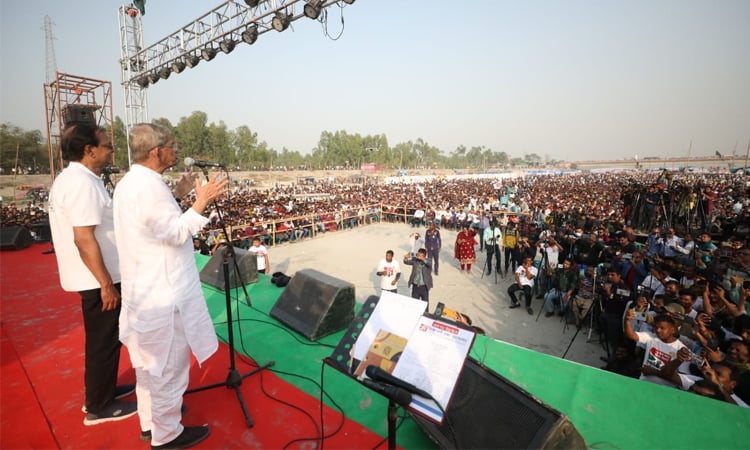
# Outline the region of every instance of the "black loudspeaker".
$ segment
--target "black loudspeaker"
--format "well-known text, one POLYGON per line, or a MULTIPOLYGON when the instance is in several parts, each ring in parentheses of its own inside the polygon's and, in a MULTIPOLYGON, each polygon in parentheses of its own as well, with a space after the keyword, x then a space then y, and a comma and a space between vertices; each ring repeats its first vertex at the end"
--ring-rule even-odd
POLYGON ((414 413, 410 413, 419 426, 443 449, 586 449, 586 443, 572 423, 562 414, 534 397, 502 376, 487 369, 469 357, 458 380, 442 425, 438 425, 414 413))
POLYGON ((31 225, 31 229, 35 234, 35 240, 41 242, 51 242, 52 239, 50 225, 48 222, 43 222, 41 223, 36 223, 31 225))
MULTIPOLYGON (((228 269, 230 273, 229 282, 229 290, 242 285, 242 280, 246 284, 258 282, 257 256, 247 251, 240 248, 234 247, 235 254, 240 276, 237 275, 233 261, 229 259, 228 269)), ((224 279, 223 264, 224 254, 227 246, 215 253, 200 272, 200 281, 224 291, 224 279)))
POLYGON ((66 128, 71 125, 86 124, 95 127, 96 125, 95 111, 101 108, 97 105, 79 104, 66 104, 63 109, 63 121, 66 128))
POLYGON ((270 315, 311 340, 315 340, 348 327, 354 317, 355 292, 354 285, 312 269, 306 269, 296 272, 270 312, 270 315))
POLYGON ((33 243, 33 239, 31 233, 26 227, 18 226, 13 226, 11 227, 6 227, 0 228, 0 250, 20 250, 28 247, 33 243))

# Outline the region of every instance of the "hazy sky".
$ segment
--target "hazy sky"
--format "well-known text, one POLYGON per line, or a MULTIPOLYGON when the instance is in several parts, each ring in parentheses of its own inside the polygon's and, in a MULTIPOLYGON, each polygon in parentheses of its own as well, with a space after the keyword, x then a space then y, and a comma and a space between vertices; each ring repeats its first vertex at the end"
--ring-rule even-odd
MULTIPOLYGON (((148 89, 149 119, 165 117, 174 122, 196 110, 207 112, 209 122, 224 121, 230 129, 246 124, 277 151, 286 148, 306 153, 316 146, 322 131, 344 130, 353 134, 386 134, 390 145, 420 138, 447 154, 460 145, 480 145, 518 157, 530 153, 571 161, 609 158, 686 155, 692 139, 692 156, 735 152, 744 155, 750 138, 750 0, 563 0, 533 1, 357 0, 352 6, 329 8, 328 32, 336 36, 345 22, 342 36, 335 41, 325 36, 321 24, 303 17, 283 33, 267 32, 252 46, 240 43, 235 51, 163 80, 148 89)), ((56 60, 60 72, 112 81, 114 114, 124 118, 124 101, 120 86, 118 8, 123 2, 108 0, 1 0, 0 5, 0 120, 26 128, 46 130, 43 88, 46 73, 44 14, 54 21, 56 60)), ((146 45, 153 44, 222 2, 203 0, 147 0, 143 22, 146 45)))

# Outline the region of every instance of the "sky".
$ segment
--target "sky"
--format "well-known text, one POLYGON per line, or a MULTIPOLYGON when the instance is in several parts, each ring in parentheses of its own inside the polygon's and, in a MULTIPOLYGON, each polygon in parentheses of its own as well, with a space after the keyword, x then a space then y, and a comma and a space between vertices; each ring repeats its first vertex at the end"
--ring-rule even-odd
MULTIPOLYGON (((321 24, 303 17, 285 31, 263 33, 254 45, 239 44, 232 54, 220 55, 148 88, 149 119, 167 118, 174 124, 195 110, 207 113, 209 123, 223 121, 231 130, 245 124, 272 148, 309 153, 318 143, 321 132, 343 130, 350 134, 385 134, 390 145, 420 138, 447 155, 459 146, 481 146, 516 157, 534 153, 543 158, 572 161, 662 156, 707 156, 715 153, 745 155, 750 139, 750 0, 485 0, 463 1, 431 0, 356 0, 352 5, 328 7, 328 35, 321 24)), ((118 7, 126 2, 107 0, 1 0, 0 5, 0 121, 29 129, 46 130, 43 90, 46 74, 44 15, 52 18, 58 71, 112 82, 114 115, 125 118, 124 95, 120 87, 118 7)), ((155 43, 224 2, 205 0, 147 0, 143 26, 146 46, 155 43)))

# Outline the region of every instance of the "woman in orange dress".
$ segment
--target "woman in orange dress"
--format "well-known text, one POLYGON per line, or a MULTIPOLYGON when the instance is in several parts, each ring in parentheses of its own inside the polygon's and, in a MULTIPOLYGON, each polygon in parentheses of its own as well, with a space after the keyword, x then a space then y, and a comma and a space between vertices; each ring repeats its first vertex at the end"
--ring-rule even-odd
POLYGON ((461 272, 466 268, 467 273, 470 273, 472 264, 476 263, 476 255, 474 247, 477 243, 475 239, 477 232, 470 228, 468 224, 464 224, 461 231, 457 234, 456 242, 454 248, 454 257, 460 261, 461 272))

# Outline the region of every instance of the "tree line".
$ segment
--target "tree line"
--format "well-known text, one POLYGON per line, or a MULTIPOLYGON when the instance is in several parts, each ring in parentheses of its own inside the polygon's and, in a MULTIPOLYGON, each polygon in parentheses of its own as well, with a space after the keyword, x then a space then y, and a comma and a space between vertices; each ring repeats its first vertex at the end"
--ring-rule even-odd
MULTIPOLYGON (((233 130, 228 128, 223 121, 209 123, 207 113, 196 111, 173 124, 166 118, 153 119, 153 123, 159 124, 170 130, 179 146, 181 155, 189 155, 194 158, 220 162, 235 170, 272 170, 278 168, 303 168, 307 169, 358 168, 363 164, 371 164, 388 169, 482 169, 503 168, 519 165, 539 165, 544 161, 535 153, 513 158, 504 151, 495 151, 484 146, 467 147, 462 145, 447 153, 420 138, 390 145, 385 134, 367 135, 351 134, 346 131, 323 131, 316 146, 304 154, 299 151, 283 148, 279 151, 271 147, 245 124, 233 130)), ((38 166, 46 173, 49 167, 46 141, 39 130, 27 131, 10 124, 1 124, 0 129, 0 165, 8 174, 15 162, 16 143, 19 148, 19 167, 38 166)), ((122 119, 118 115, 112 124, 115 150, 115 164, 120 167, 128 167, 126 128, 122 119)))

